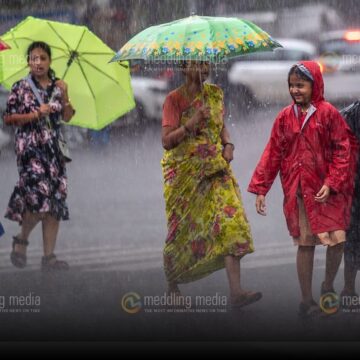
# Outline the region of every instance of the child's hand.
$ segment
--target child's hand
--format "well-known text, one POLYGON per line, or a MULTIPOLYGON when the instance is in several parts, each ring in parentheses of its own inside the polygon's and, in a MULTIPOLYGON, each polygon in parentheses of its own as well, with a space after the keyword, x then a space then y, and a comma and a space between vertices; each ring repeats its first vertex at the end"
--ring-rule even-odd
POLYGON ((330 189, 327 185, 323 185, 319 192, 317 193, 315 197, 315 201, 320 202, 326 202, 330 194, 330 189))
POLYGON ((263 195, 257 195, 256 200, 256 209, 257 213, 263 216, 266 216, 266 211, 265 196, 263 195))

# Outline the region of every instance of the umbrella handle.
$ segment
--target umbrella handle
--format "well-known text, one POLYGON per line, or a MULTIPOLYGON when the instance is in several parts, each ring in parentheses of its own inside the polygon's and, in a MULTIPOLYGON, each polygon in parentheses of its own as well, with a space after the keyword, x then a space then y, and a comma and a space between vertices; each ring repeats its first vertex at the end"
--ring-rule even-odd
POLYGON ((201 70, 199 70, 200 85, 201 89, 201 98, 203 105, 205 105, 204 92, 203 82, 202 81, 201 70))

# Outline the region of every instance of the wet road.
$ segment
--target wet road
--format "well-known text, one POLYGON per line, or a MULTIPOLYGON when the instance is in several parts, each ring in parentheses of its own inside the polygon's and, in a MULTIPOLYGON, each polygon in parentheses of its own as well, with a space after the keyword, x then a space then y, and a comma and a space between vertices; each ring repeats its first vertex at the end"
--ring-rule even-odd
MULTIPOLYGON (((166 286, 162 265, 162 248, 166 234, 165 212, 162 191, 160 126, 152 126, 141 134, 125 133, 107 148, 89 147, 73 151, 73 161, 68 167, 70 221, 62 223, 57 246, 57 255, 70 263, 70 273, 48 278, 38 272, 41 255, 41 227, 37 228, 31 236, 28 257, 29 266, 22 271, 12 268, 9 259, 11 236, 19 231, 17 224, 2 219, 7 234, 0 240, 0 262, 1 296, 8 300, 11 295, 37 295, 41 297, 40 312, 12 314, 0 310, 0 319, 6 320, 7 326, 0 329, 2 339, 35 340, 39 339, 72 340, 223 340, 318 340, 359 338, 353 329, 360 324, 357 316, 321 320, 321 324, 299 324, 296 317, 299 295, 295 265, 295 249, 287 231, 282 211, 282 193, 278 179, 267 198, 268 217, 260 217, 255 212, 253 195, 245 191, 255 166, 268 138, 273 121, 279 108, 268 108, 228 124, 232 139, 236 147, 233 167, 241 188, 245 207, 252 229, 256 251, 242 260, 244 287, 262 290, 264 297, 262 301, 235 315, 225 307, 215 314, 188 313, 168 314, 145 312, 144 304, 141 312, 129 315, 120 303, 126 293, 135 293, 140 296, 165 294, 166 286), (337 330, 328 324, 337 324, 337 330), (240 320, 234 322, 234 315, 240 320)), ((185 295, 227 296, 228 292, 225 270, 221 270, 202 280, 181 287, 185 295)), ((14 156, 11 152, 2 153, 0 179, 1 188, 0 207, 4 211, 17 176, 14 156)), ((324 248, 318 248, 316 252, 314 283, 315 296, 319 297, 319 290, 324 270, 324 248)), ((339 291, 342 285, 341 273, 334 284, 339 291)))
MULTIPOLYGON (((131 132, 119 137, 110 145, 104 148, 94 146, 73 151, 73 162, 68 166, 69 188, 68 202, 71 220, 62 224, 57 245, 57 253, 62 255, 74 265, 85 264, 104 269, 108 268, 112 270, 118 266, 122 269, 121 260, 126 259, 126 269, 131 259, 135 262, 144 262, 140 268, 158 267, 161 262, 161 250, 166 234, 166 227, 160 162, 162 155, 159 126, 151 126, 144 133, 135 135, 131 132)), ((256 247, 259 251, 244 259, 244 264, 250 267, 265 266, 280 263, 293 263, 294 248, 288 235, 282 211, 282 192, 277 179, 267 199, 268 217, 261 217, 256 214, 254 206, 255 197, 246 191, 250 178, 268 138, 273 121, 278 109, 271 108, 237 119, 233 116, 228 125, 236 149, 232 165, 240 185, 245 208, 251 224, 256 247), (266 253, 259 250, 266 249, 266 253)), ((0 176, 1 188, 0 209, 4 212, 9 197, 17 177, 14 155, 10 153, 4 153, 1 159, 1 171, 0 176)), ((8 236, 0 243, 1 268, 11 271, 7 260, 10 237, 17 232, 17 224, 4 220, 8 236)), ((29 261, 36 268, 41 250, 41 230, 39 226, 30 238, 29 261)), ((132 268, 137 269, 136 263, 132 268)))

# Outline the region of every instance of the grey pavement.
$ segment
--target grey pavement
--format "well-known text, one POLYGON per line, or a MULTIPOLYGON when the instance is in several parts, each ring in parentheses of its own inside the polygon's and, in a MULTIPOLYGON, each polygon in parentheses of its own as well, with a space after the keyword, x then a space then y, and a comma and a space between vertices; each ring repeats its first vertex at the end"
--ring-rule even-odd
MULTIPOLYGON (((42 252, 41 228, 37 228, 31 236, 28 254, 29 265, 23 270, 12 268, 9 259, 11 236, 17 233, 18 225, 2 218, 6 233, 0 240, 0 339, 7 341, 63 340, 132 341, 316 341, 359 340, 360 313, 346 313, 341 310, 334 316, 322 317, 309 321, 301 321, 296 317, 300 294, 296 273, 295 260, 296 250, 288 234, 282 210, 282 192, 277 179, 267 199, 268 217, 259 217, 254 210, 254 196, 246 192, 246 188, 267 139, 278 108, 266 108, 247 117, 228 125, 236 149, 233 167, 241 188, 245 208, 251 225, 256 251, 242 260, 242 277, 245 288, 263 291, 263 300, 239 310, 231 309, 227 304, 228 289, 225 271, 221 270, 202 280, 181 286, 182 294, 192 302, 190 307, 145 304, 146 299, 161 300, 167 288, 162 267, 162 249, 166 233, 166 223, 162 190, 160 125, 150 127, 142 133, 126 132, 107 148, 85 147, 73 151, 73 161, 68 168, 70 221, 62 223, 56 251, 57 255, 71 264, 69 273, 53 275, 39 273, 39 265, 42 252), (197 298, 209 300, 211 304, 196 304, 197 298), (222 298, 223 304, 215 303, 222 298)), ((17 177, 14 154, 8 151, 0 156, 0 208, 3 213, 17 177)), ((317 248, 316 253, 314 283, 314 295, 319 298, 320 285, 324 274, 324 248, 317 248)), ((342 268, 336 280, 336 291, 342 290, 342 268)))

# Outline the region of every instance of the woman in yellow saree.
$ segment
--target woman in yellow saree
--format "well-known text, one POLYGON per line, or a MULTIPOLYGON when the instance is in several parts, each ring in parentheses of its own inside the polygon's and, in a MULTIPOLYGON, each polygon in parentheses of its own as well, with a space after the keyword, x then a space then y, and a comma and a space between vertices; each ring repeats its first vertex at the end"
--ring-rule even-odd
POLYGON ((240 191, 229 164, 233 157, 234 146, 230 141, 229 134, 223 122, 223 91, 215 85, 204 83, 209 74, 209 63, 188 61, 183 63, 182 70, 185 76, 185 83, 177 89, 168 94, 164 104, 163 113, 162 143, 165 150, 162 165, 164 180, 164 193, 168 226, 168 233, 164 250, 164 267, 170 292, 180 294, 178 284, 197 280, 219 269, 226 268, 230 289, 230 300, 233 306, 244 306, 259 300, 263 295, 259 292, 252 292, 242 289, 240 279, 240 259, 245 255, 254 251, 250 228, 241 201, 240 191))

